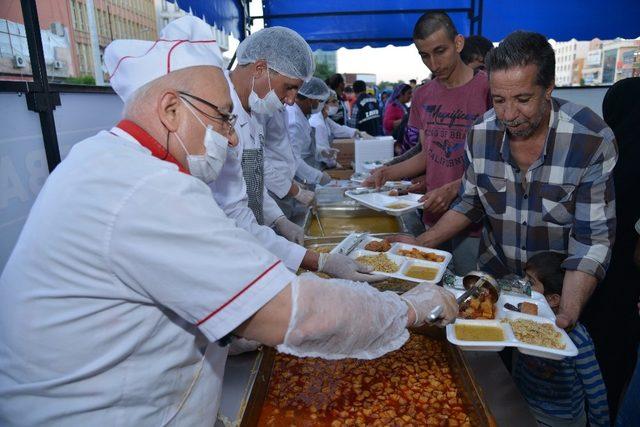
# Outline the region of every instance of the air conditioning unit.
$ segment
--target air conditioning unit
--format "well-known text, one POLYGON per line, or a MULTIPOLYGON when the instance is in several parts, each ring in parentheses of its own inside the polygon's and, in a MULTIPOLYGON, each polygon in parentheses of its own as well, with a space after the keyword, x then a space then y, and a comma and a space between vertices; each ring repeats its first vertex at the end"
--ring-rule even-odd
POLYGON ((59 60, 55 60, 53 64, 54 65, 54 69, 60 69, 64 68, 64 62, 59 60))
POLYGON ((21 55, 17 54, 15 54, 13 58, 14 62, 14 68, 24 68, 27 66, 27 62, 25 58, 21 55))
POLYGON ((65 33, 65 29, 62 23, 58 22, 54 22, 50 25, 50 29, 52 33, 58 36, 63 37, 64 37, 65 33))

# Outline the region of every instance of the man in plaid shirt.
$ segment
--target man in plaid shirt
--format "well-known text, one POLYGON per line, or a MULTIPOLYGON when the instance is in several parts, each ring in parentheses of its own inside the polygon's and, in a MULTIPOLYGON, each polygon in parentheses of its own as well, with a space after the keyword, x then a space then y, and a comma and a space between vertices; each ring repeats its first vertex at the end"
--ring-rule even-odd
POLYGON ((569 255, 562 265, 566 271, 557 323, 561 328, 573 325, 596 285, 604 276, 609 261, 615 233, 615 202, 612 172, 618 156, 613 133, 602 119, 589 109, 551 96, 555 78, 555 53, 543 35, 518 30, 505 38, 498 47, 488 54, 486 60, 494 108, 486 113, 468 132, 465 159, 465 170, 458 197, 438 223, 414 240, 398 237, 392 240, 413 242, 423 246, 434 247, 449 239, 473 222, 485 221, 478 257, 479 268, 501 278, 512 274, 523 276, 524 265, 531 256, 544 251, 554 251, 569 255))

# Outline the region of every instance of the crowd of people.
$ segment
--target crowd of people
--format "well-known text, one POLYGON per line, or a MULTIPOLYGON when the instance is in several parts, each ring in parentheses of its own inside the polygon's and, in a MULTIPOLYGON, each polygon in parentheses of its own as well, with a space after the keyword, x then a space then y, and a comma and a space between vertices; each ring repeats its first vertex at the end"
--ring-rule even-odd
POLYGON ((624 80, 610 88, 603 105, 604 120, 588 108, 554 97, 555 54, 542 34, 516 30, 497 45, 480 36, 462 37, 446 13, 430 11, 418 18, 411 37, 432 78, 419 84, 414 80, 376 96, 361 79, 348 86, 340 73, 324 81, 314 76, 313 53, 303 38, 289 28, 271 27, 255 32, 239 44, 235 69, 227 71, 209 25, 189 15, 168 24, 157 42, 115 40, 104 53, 111 84, 125 104, 122 122, 77 144, 44 184, 0 279, 0 425, 91 425, 106 420, 125 425, 209 424, 215 419, 228 349, 241 340, 248 347, 262 343, 296 356, 373 359, 401 347, 408 338, 408 327, 425 324, 432 309, 443 307, 439 327, 454 321, 458 310, 454 297, 440 286, 423 283, 402 295, 378 291, 367 284, 384 279, 345 255, 317 253, 303 248, 304 230, 291 219, 315 202, 314 187, 331 182, 327 169, 339 167, 332 139, 393 135, 398 156, 373 172, 364 184, 379 188, 388 181, 411 179, 410 191, 422 194, 424 234, 389 239, 453 252, 452 270, 460 276, 478 268, 496 277, 526 277, 556 311, 557 325, 568 330, 579 351, 578 357, 555 361, 508 353, 503 358, 541 426, 632 426, 640 419, 640 369, 635 365, 640 328, 637 303, 640 292, 640 216, 630 193, 640 179, 636 165, 640 78, 624 80), (296 276, 298 269, 329 274, 330 280, 308 273, 296 276))

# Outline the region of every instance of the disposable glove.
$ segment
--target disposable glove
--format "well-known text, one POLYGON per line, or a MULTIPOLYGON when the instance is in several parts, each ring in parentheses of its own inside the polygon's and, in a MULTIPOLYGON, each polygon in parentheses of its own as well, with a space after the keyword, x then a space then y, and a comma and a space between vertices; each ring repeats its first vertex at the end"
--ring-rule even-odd
POLYGON ((322 176, 320 179, 320 185, 324 185, 328 184, 331 180, 332 179, 330 175, 328 173, 324 172, 323 171, 322 176))
POLYGON ((327 149, 325 149, 321 150, 320 154, 323 159, 328 160, 335 160, 337 157, 338 152, 339 154, 339 150, 331 148, 327 149))
POLYGON ((238 338, 233 339, 230 345, 228 356, 232 356, 248 352, 257 350, 261 344, 259 342, 238 337, 238 338))
POLYGON ((337 279, 324 280, 308 272, 294 279, 291 285, 292 308, 290 321, 283 343, 277 346, 278 351, 302 357, 318 357, 335 360, 345 358, 374 359, 399 348, 405 343, 409 336, 407 329, 409 307, 394 292, 381 292, 366 284, 337 279))
POLYGON ((315 192, 299 188, 299 190, 297 194, 293 196, 295 200, 306 206, 310 205, 313 201, 315 198, 315 192))
POLYGON ((278 218, 274 221, 274 226, 278 234, 284 237, 288 240, 295 243, 302 244, 304 241, 304 232, 302 228, 296 224, 289 220, 283 215, 278 218))
POLYGON ((373 139, 374 137, 366 132, 364 131, 356 131, 355 136, 357 137, 355 138, 366 139, 373 139))
POLYGON ((400 296, 400 298, 408 304, 414 311, 416 320, 413 326, 419 326, 427 322, 428 317, 431 311, 439 305, 442 305, 443 310, 439 320, 435 324, 439 326, 444 326, 457 318, 458 310, 458 306, 452 293, 440 286, 427 283, 422 283, 400 296))
POLYGON ((338 278, 356 281, 374 282, 384 280, 386 276, 367 274, 374 270, 371 266, 364 265, 359 263, 345 255, 341 254, 333 254, 321 253, 319 258, 318 267, 318 271, 326 273, 333 277, 338 278))

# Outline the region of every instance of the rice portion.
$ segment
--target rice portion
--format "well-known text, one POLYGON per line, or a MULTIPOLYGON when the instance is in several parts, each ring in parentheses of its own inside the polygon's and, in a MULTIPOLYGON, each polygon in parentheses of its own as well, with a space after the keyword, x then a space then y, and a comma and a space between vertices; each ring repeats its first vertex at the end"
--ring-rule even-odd
POLYGON ((388 258, 386 254, 381 253, 376 255, 366 255, 356 258, 356 261, 363 264, 368 265, 373 267, 375 271, 383 272, 388 273, 394 273, 399 270, 399 266, 388 258))
POLYGON ((505 319, 502 321, 510 324, 516 338, 520 341, 529 344, 552 348, 559 349, 565 349, 565 345, 562 341, 562 334, 556 330, 552 324, 535 322, 531 320, 521 319, 513 320, 505 319))

